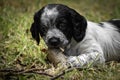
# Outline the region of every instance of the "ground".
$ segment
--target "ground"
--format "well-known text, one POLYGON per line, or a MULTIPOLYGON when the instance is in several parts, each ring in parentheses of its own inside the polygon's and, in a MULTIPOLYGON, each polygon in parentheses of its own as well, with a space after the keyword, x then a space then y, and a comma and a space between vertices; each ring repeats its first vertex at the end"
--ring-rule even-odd
MULTIPOLYGON (((8 69, 17 70, 26 70, 39 68, 40 69, 47 69, 52 67, 52 64, 46 62, 46 55, 47 53, 45 51, 46 47, 44 42, 41 38, 41 42, 38 46, 35 41, 32 39, 31 34, 29 30, 33 21, 33 17, 34 13, 40 9, 43 6, 49 3, 60 3, 65 4, 72 8, 73 8, 88 19, 95 22, 106 21, 110 19, 116 18, 120 18, 120 0, 72 0, 0 0, 0 80, 48 80, 50 79, 50 77, 34 73, 30 73, 14 75, 12 74, 3 73, 2 70, 10 70, 8 69)), ((116 80, 120 80, 120 63, 111 61, 113 62, 108 63, 104 65, 99 65, 96 67, 89 67, 89 69, 87 69, 79 70, 75 69, 65 74, 62 78, 58 78, 58 80, 63 80, 61 79, 70 80, 116 80)))

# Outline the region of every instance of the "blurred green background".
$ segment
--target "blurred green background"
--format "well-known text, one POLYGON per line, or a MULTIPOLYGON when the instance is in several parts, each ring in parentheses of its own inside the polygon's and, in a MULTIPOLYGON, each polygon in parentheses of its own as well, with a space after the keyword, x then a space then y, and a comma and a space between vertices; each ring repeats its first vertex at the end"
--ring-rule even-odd
MULTIPOLYGON (((34 13, 40 9, 41 7, 50 3, 59 3, 64 4, 74 9, 91 21, 97 22, 104 21, 115 18, 119 19, 120 17, 120 0, 0 0, 0 69, 9 69, 7 68, 13 69, 17 69, 19 70, 25 68, 23 69, 38 68, 48 68, 52 66, 45 61, 46 57, 46 53, 41 51, 41 50, 46 48, 45 44, 43 40, 41 40, 41 44, 38 46, 34 40, 32 39, 31 34, 29 30, 33 21, 33 17, 34 13)), ((120 76, 120 64, 115 62, 112 62, 108 65, 98 67, 104 71, 95 70, 91 71, 85 71, 87 70, 82 71, 78 71, 76 70, 69 73, 64 76, 64 79, 69 80, 67 79, 74 80, 78 79, 83 80, 106 80, 104 79, 111 80, 118 80, 120 79, 119 74, 120 76)), ((0 80, 29 80, 27 79, 34 80, 44 80, 49 79, 48 77, 35 74, 19 75, 16 76, 10 75, 9 76, 4 74, 0 73, 0 80)), ((95 69, 97 68, 92 68, 95 69)))

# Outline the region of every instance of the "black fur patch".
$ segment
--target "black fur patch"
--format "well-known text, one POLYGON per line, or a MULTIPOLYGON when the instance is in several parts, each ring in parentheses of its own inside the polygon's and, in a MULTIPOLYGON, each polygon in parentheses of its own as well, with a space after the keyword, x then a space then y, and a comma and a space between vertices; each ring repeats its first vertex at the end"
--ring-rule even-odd
POLYGON ((59 10, 60 15, 64 15, 64 17, 68 17, 69 21, 69 23, 72 27, 72 35, 74 39, 78 42, 82 41, 85 36, 87 25, 87 20, 81 15, 76 11, 74 9, 70 8, 67 6, 60 4, 59 4, 57 8, 58 12, 59 10))
POLYGON ((120 31, 120 20, 109 20, 111 21, 107 21, 112 24, 118 28, 120 31))

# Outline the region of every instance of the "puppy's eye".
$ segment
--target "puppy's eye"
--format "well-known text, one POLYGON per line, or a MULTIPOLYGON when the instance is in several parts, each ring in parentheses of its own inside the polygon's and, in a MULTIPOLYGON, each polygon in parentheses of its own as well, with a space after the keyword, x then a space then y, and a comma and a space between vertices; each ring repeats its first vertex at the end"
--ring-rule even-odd
POLYGON ((41 30, 44 32, 46 32, 46 29, 43 27, 41 27, 41 30))
POLYGON ((65 30, 66 28, 66 24, 62 23, 58 25, 58 28, 62 30, 65 30))

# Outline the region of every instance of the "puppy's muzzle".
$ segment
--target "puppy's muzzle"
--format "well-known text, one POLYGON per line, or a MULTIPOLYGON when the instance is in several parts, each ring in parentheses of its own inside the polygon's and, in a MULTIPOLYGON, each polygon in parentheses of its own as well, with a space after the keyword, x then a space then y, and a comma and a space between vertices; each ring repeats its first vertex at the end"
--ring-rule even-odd
POLYGON ((48 42, 51 47, 58 47, 60 44, 60 39, 55 37, 53 37, 49 39, 48 42))

